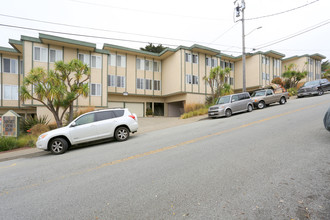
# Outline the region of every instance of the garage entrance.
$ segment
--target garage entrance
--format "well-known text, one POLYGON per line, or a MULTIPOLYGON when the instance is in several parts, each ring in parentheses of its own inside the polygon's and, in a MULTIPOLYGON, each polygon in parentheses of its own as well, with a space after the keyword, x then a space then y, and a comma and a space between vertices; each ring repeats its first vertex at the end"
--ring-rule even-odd
POLYGON ((180 117, 184 112, 184 102, 182 101, 178 101, 180 102, 176 102, 168 103, 168 116, 171 117, 180 117))

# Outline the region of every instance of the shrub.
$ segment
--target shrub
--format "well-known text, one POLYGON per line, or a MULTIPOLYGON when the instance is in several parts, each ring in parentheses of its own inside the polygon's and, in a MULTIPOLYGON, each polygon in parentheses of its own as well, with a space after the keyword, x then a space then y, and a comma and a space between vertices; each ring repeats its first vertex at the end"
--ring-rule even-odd
POLYGON ((57 128, 57 126, 56 122, 55 122, 48 124, 48 126, 49 130, 53 130, 57 128))
POLYGON ((297 95, 297 89, 295 88, 291 88, 287 90, 289 94, 289 96, 293 96, 297 95))
POLYGON ((21 121, 21 128, 23 132, 24 133, 25 133, 33 127, 34 125, 39 124, 43 124, 45 125, 49 123, 49 120, 47 120, 47 115, 43 115, 45 116, 37 117, 33 117, 29 116, 21 121))
POLYGON ((193 104, 185 104, 184 108, 184 112, 186 113, 194 111, 205 107, 203 104, 195 103, 191 103, 193 104))
POLYGON ((36 136, 40 136, 39 135, 48 131, 49 131, 49 129, 48 125, 41 124, 37 124, 33 126, 30 130, 32 135, 36 136))
POLYGON ((284 87, 284 83, 282 79, 279 77, 277 77, 273 79, 272 82, 272 83, 282 85, 280 86, 284 87))
POLYGON ((0 151, 5 151, 17 148, 18 147, 17 145, 17 141, 15 137, 0 137, 0 151))
POLYGON ((151 108, 147 108, 146 113, 147 116, 152 115, 153 115, 153 113, 151 108))
POLYGON ((21 148, 22 147, 35 147, 35 144, 37 140, 37 137, 32 135, 22 135, 24 136, 20 136, 17 141, 17 147, 21 148))

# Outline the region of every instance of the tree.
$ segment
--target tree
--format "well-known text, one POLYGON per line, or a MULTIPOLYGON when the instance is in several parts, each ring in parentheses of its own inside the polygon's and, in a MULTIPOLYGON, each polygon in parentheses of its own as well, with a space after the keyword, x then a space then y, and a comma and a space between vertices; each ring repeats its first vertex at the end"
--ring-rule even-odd
POLYGON ((146 48, 140 48, 140 50, 151 52, 158 53, 160 53, 168 47, 163 47, 162 44, 160 44, 157 46, 155 46, 151 43, 149 43, 149 44, 144 47, 146 48))
POLYGON ((330 65, 329 60, 322 62, 321 67, 322 74, 322 78, 328 78, 326 79, 330 80, 330 65))
POLYGON ((89 91, 88 84, 84 83, 90 78, 90 71, 87 65, 83 64, 80 60, 73 60, 66 64, 63 61, 55 62, 55 70, 45 71, 42 67, 37 67, 31 70, 26 76, 23 81, 23 84, 21 88, 21 98, 23 101, 28 100, 34 100, 38 101, 46 107, 53 115, 56 121, 57 127, 62 127, 63 118, 68 108, 72 109, 73 114, 73 103, 80 95, 87 96, 89 91), (74 73, 74 76, 70 75, 74 73))
POLYGON ((87 65, 82 63, 82 61, 75 59, 66 64, 62 61, 59 61, 55 63, 55 70, 60 72, 61 74, 61 79, 66 82, 67 88, 67 101, 70 103, 69 108, 69 121, 70 123, 73 119, 73 102, 80 96, 87 97, 89 92, 88 84, 86 82, 89 80, 90 76, 90 70, 87 65))
POLYGON ((285 71, 282 75, 282 77, 287 79, 288 81, 289 88, 295 88, 299 82, 301 80, 307 76, 307 71, 299 71, 298 66, 295 64, 291 64, 287 67, 286 65, 285 67, 285 71))
POLYGON ((229 84, 225 83, 225 78, 228 77, 229 77, 231 69, 227 67, 228 68, 223 69, 219 66, 218 66, 211 69, 210 72, 209 76, 205 76, 203 79, 208 82, 209 85, 211 89, 212 97, 212 103, 222 95, 228 94, 231 93, 231 89, 229 84))

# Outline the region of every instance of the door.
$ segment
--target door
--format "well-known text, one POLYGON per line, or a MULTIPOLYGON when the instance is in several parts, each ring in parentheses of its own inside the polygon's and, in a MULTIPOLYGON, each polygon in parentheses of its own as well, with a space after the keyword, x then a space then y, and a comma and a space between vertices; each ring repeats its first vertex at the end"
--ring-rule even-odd
POLYGON ((144 117, 144 103, 125 103, 125 108, 129 108, 128 109, 131 113, 135 113, 138 117, 144 117))
MULTIPOLYGON (((113 110, 111 111, 104 111, 96 112, 95 115, 95 124, 97 128, 98 132, 98 138, 101 139, 113 137, 114 133, 114 129, 116 128, 117 124, 116 116, 115 115, 113 110)), ((125 110, 121 110, 119 111, 123 111, 125 110)))
POLYGON ((70 126, 69 132, 74 144, 82 143, 90 141, 95 140, 99 134, 98 135, 98 130, 94 122, 95 117, 95 113, 92 113, 84 115, 83 116, 75 120, 75 126, 71 127, 70 126))
POLYGON ((240 103, 238 95, 233 95, 232 98, 230 108, 231 106, 232 112, 232 113, 236 112, 240 110, 240 104, 242 103, 240 103))

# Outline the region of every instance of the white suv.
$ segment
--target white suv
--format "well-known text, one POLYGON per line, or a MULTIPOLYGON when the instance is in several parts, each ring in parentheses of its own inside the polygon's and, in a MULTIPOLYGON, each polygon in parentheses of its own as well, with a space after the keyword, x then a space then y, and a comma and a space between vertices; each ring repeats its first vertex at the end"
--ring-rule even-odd
POLYGON ((39 149, 50 150, 54 154, 61 154, 67 151, 68 148, 72 145, 114 137, 118 141, 124 141, 128 139, 130 132, 134 133, 137 132, 138 126, 138 120, 135 114, 130 113, 128 109, 121 108, 119 109, 109 109, 89 112, 82 115, 73 121, 67 126, 49 131, 40 135, 36 144, 39 149))

